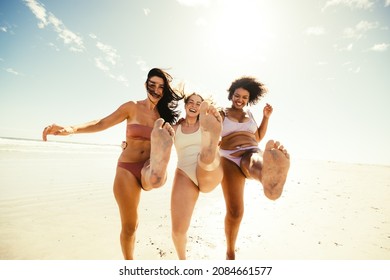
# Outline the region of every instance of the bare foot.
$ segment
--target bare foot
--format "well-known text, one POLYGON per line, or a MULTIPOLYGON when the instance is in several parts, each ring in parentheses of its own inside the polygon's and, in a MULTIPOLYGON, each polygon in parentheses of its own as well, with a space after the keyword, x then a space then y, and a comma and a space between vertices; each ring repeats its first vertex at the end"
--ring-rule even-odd
POLYGON ((262 175, 261 182, 264 188, 264 192, 267 197, 272 200, 275 200, 281 196, 283 189, 287 176, 288 171, 290 166, 290 156, 284 148, 278 141, 269 140, 266 144, 264 153, 263 154, 263 162, 262 175))
POLYGON ((160 118, 155 121, 153 129, 151 135, 151 150, 149 163, 142 170, 142 186, 144 190, 149 190, 160 187, 165 183, 167 175, 166 172, 170 157, 171 149, 173 144, 174 138, 174 130, 169 123, 165 123, 163 119, 160 118))
MULTIPOLYGON (((201 131, 202 135, 202 139, 200 155, 199 160, 200 158, 201 167, 208 169, 207 165, 213 164, 215 160, 218 155, 218 145, 222 128, 222 119, 220 114, 214 106, 205 101, 203 101, 200 107, 200 114, 199 118, 201 131)), ((219 165, 219 159, 217 165, 214 169, 219 165)), ((213 166, 208 166, 211 168, 213 166)))

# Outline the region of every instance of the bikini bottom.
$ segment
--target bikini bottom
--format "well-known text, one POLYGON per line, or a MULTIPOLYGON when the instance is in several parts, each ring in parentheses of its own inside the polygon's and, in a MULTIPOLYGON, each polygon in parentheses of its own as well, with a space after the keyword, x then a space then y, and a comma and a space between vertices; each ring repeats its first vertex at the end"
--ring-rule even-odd
POLYGON ((225 158, 233 162, 239 167, 240 167, 241 160, 244 154, 240 156, 237 156, 231 155, 239 151, 250 151, 259 150, 258 146, 248 146, 250 147, 245 147, 239 148, 235 150, 226 150, 220 149, 220 156, 225 158))
POLYGON ((128 171, 135 176, 138 182, 141 186, 142 188, 141 177, 141 171, 146 161, 147 160, 140 162, 119 162, 118 161, 117 166, 127 170, 128 171))

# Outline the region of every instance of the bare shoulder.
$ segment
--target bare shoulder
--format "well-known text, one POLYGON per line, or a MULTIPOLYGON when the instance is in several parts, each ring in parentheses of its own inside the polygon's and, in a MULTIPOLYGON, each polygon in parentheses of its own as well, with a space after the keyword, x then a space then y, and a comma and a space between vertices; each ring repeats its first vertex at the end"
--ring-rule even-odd
POLYGON ((123 112, 127 112, 129 113, 134 111, 139 105, 137 105, 137 101, 127 101, 129 102, 123 103, 123 104, 119 106, 118 110, 123 112))
POLYGON ((123 118, 130 119, 132 118, 136 107, 136 102, 132 101, 130 101, 120 105, 117 110, 112 114, 114 114, 123 118))
POLYGON ((122 104, 120 107, 127 108, 132 108, 136 106, 137 105, 137 101, 129 101, 127 102, 122 104))

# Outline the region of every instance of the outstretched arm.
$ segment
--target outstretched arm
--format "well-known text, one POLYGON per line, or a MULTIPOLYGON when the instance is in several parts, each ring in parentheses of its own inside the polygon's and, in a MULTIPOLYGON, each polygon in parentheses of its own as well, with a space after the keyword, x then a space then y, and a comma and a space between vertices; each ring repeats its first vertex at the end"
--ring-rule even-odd
POLYGON ((129 107, 133 103, 131 102, 124 104, 118 108, 118 109, 108 116, 102 119, 96 120, 82 124, 70 126, 63 126, 55 124, 50 125, 45 127, 42 134, 42 139, 47 142, 47 135, 56 135, 64 136, 73 134, 78 133, 92 133, 101 131, 113 126, 121 122, 129 117, 128 112, 131 111, 129 107))
POLYGON ((263 110, 263 118, 261 123, 257 131, 256 138, 258 143, 259 142, 264 138, 264 137, 266 133, 268 125, 269 118, 271 115, 273 111, 273 109, 271 105, 267 103, 263 110))

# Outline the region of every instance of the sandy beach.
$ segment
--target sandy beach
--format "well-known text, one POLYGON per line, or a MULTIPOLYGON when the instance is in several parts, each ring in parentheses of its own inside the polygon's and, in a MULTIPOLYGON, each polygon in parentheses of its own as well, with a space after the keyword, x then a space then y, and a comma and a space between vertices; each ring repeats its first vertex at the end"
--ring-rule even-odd
MULTIPOLYGON (((112 186, 117 158, 120 152, 120 147, 108 148, 47 143, 17 143, 13 145, 1 142, 0 149, 0 259, 7 260, 122 260, 119 240, 120 225, 118 209, 112 192, 112 186)), ((261 185, 253 181, 248 181, 245 194, 245 213, 237 244, 237 260, 390 260, 390 166, 369 165, 293 159, 289 176, 282 197, 276 201, 267 200, 263 195, 261 185)), ((168 181, 164 187, 148 192, 143 192, 139 209, 140 221, 135 255, 138 260, 177 260, 170 234, 170 196, 172 177, 176 162, 174 156, 170 160, 168 181)), ((189 232, 188 258, 194 260, 223 260, 225 256, 225 241, 223 223, 225 210, 221 186, 211 193, 200 195, 189 232)))

